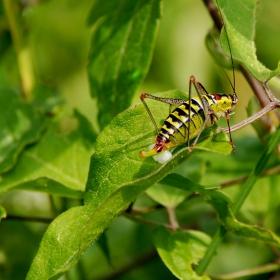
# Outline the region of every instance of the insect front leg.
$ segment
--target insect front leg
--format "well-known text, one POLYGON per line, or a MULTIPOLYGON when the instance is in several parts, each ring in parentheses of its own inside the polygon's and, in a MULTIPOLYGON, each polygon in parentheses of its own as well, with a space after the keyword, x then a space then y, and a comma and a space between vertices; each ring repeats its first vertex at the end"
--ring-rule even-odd
POLYGON ((227 122, 228 128, 229 131, 228 131, 230 139, 230 143, 232 147, 232 152, 234 155, 235 151, 235 146, 232 139, 231 130, 229 120, 229 115, 232 113, 229 111, 225 112, 224 111, 224 116, 227 122))
MULTIPOLYGON (((202 85, 201 83, 197 82, 196 81, 194 76, 190 76, 189 89, 189 93, 191 96, 191 89, 193 84, 195 88, 202 105, 203 110, 205 118, 205 119, 193 143, 190 147, 189 141, 190 141, 189 136, 188 139, 188 145, 191 149, 189 151, 190 153, 196 144, 202 132, 206 126, 212 126, 215 121, 215 117, 218 121, 219 120, 219 116, 212 110, 208 102, 204 96, 202 95, 210 95, 202 85)), ((190 116, 191 116, 190 111, 191 106, 189 106, 189 116, 190 116)), ((189 117, 189 125, 190 127, 190 122, 191 118, 189 117)))

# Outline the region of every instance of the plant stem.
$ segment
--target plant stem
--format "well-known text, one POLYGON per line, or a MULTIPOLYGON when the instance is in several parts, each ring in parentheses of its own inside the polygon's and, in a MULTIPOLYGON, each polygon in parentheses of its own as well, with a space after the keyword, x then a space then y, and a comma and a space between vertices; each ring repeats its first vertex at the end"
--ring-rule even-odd
POLYGON ((153 226, 159 226, 161 225, 171 230, 174 230, 173 226, 169 224, 164 224, 160 223, 150 220, 139 217, 134 215, 130 213, 123 212, 122 215, 133 221, 141 222, 142 223, 153 226))
MULTIPOLYGON (((276 99, 276 101, 272 102, 271 102, 261 110, 253 115, 242 121, 230 127, 231 131, 232 132, 241 128, 249 124, 258 119, 272 110, 278 107, 280 107, 280 101, 276 99)), ((229 133, 228 128, 223 128, 221 129, 227 133, 229 133)))
MULTIPOLYGON (((248 176, 244 176, 244 177, 237 178, 220 184, 221 187, 223 188, 227 187, 244 182, 248 179, 248 176)), ((272 168, 270 168, 266 170, 261 173, 261 177, 266 176, 271 176, 280 173, 280 165, 279 165, 272 168)))
POLYGON ((243 75, 252 89, 254 93, 259 101, 262 108, 263 108, 269 104, 269 101, 266 95, 264 94, 263 89, 259 82, 241 65, 239 65, 241 71, 243 75))
POLYGON ((276 271, 280 269, 280 264, 276 263, 270 263, 272 264, 268 264, 254 268, 252 268, 236 272, 233 273, 216 276, 211 276, 211 279, 214 280, 230 280, 239 279, 245 277, 256 275, 258 275, 271 272, 276 271))
MULTIPOLYGON (((246 182, 243 187, 239 197, 234 204, 232 210, 234 215, 236 214, 244 202, 254 185, 254 184, 263 170, 269 158, 276 148, 280 141, 280 128, 278 128, 276 132, 275 132, 270 140, 258 162, 250 174, 246 182)), ((213 257, 214 256, 219 245, 222 241, 227 231, 222 225, 215 235, 204 257, 198 265, 195 272, 199 275, 202 275, 208 266, 213 257)))
POLYGON ((34 86, 34 77, 33 66, 30 49, 27 45, 27 38, 24 37, 21 19, 21 13, 18 2, 9 0, 3 0, 5 10, 9 25, 13 41, 14 48, 17 56, 18 65, 21 81, 23 96, 26 101, 31 100, 31 92, 34 86))
POLYGON ((173 230, 177 230, 175 229, 179 228, 179 224, 175 213, 174 208, 170 207, 168 207, 166 208, 169 218, 170 224, 173 230))

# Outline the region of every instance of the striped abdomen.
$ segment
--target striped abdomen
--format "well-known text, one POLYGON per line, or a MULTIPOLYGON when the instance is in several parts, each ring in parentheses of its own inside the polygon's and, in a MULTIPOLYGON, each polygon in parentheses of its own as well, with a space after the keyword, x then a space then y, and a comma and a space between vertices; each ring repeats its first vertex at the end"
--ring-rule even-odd
MULTIPOLYGON (((190 136, 190 139, 194 138, 199 132, 205 120, 205 115, 202 103, 199 97, 195 97, 190 100, 191 104, 190 105, 188 100, 179 106, 168 116, 163 125, 157 137, 162 140, 167 142, 171 141, 178 144, 183 143, 188 141, 188 135, 190 136), (188 122, 190 117, 190 123, 188 122), (190 132, 188 133, 188 129, 190 132)), ((214 96, 210 95, 203 95, 204 99, 210 108, 215 111, 215 107, 217 107, 217 102, 214 96)))

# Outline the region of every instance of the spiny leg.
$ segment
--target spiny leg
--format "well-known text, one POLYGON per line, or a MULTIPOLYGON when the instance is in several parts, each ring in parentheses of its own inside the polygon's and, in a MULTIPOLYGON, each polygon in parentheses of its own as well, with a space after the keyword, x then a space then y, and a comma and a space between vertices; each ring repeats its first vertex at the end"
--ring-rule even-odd
POLYGON ((224 115, 227 122, 229 132, 230 142, 230 143, 232 147, 232 152, 234 155, 235 151, 235 146, 232 139, 231 130, 230 126, 229 119, 230 112, 226 112, 224 115))
POLYGON ((141 100, 145 108, 148 113, 151 120, 156 130, 157 134, 159 134, 159 130, 153 116, 144 99, 147 98, 166 103, 170 105, 169 110, 170 113, 171 109, 171 105, 178 106, 184 103, 186 101, 183 99, 163 98, 151 95, 146 93, 142 93, 140 97, 141 100))
POLYGON ((191 95, 192 85, 195 81, 195 77, 193 76, 191 76, 189 82, 189 112, 188 127, 188 142, 187 146, 190 147, 190 131, 191 115, 191 95))
MULTIPOLYGON (((206 126, 209 120, 212 125, 215 117, 218 121, 219 120, 219 116, 212 110, 207 102, 203 96, 203 93, 207 95, 210 95, 202 85, 201 83, 197 82, 196 81, 194 76, 191 76, 190 78, 189 89, 190 94, 191 92, 191 85, 193 84, 201 101, 202 104, 205 117, 205 119, 201 127, 199 132, 191 146, 189 151, 190 153, 196 144, 202 132, 206 126)), ((188 146, 190 146, 189 142, 190 140, 189 138, 190 132, 188 132, 188 146)), ((192 106, 189 106, 189 124, 190 122, 190 107, 192 106)))
MULTIPOLYGON (((226 119, 229 131, 230 143, 232 147, 232 153, 235 153, 235 146, 233 142, 230 128, 229 118, 230 112, 225 112, 224 115, 225 119, 226 119)), ((196 83, 208 96, 209 94, 206 90, 201 83, 198 82, 196 83)), ((213 117, 211 121, 213 121, 213 119, 215 116, 217 120, 219 120, 219 116, 214 112, 213 112, 210 114, 214 116, 213 117)))
POLYGON ((203 92, 208 95, 208 93, 205 89, 200 83, 196 82, 195 77, 193 76, 191 76, 192 82, 195 88, 199 98, 200 98, 203 108, 203 109, 205 116, 209 114, 208 113, 209 107, 207 102, 203 96, 203 92))
MULTIPOLYGON (((208 94, 208 93, 202 85, 196 81, 194 76, 192 76, 190 77, 189 86, 189 115, 188 126, 189 124, 188 131, 188 147, 190 147, 190 149, 189 151, 190 153, 197 142, 200 136, 206 125, 209 120, 210 115, 211 115, 211 117, 214 112, 210 109, 208 104, 206 100, 203 97, 203 93, 201 92, 204 92, 204 94, 208 94), (191 92, 192 84, 193 84, 201 101, 202 104, 205 117, 205 120, 196 138, 191 147, 190 146, 190 131, 191 111, 191 92)), ((212 124, 212 120, 211 118, 211 122, 212 124)))
POLYGON ((145 99, 147 94, 143 93, 142 93, 140 98, 145 108, 148 113, 149 116, 154 126, 157 133, 158 134, 159 134, 159 130, 155 121, 151 113, 151 112, 146 103, 144 100, 144 97, 145 99))
POLYGON ((199 132, 191 146, 189 150, 189 153, 191 153, 197 142, 199 138, 207 123, 211 115, 212 114, 208 114, 205 118, 205 120, 202 126, 201 127, 199 132))

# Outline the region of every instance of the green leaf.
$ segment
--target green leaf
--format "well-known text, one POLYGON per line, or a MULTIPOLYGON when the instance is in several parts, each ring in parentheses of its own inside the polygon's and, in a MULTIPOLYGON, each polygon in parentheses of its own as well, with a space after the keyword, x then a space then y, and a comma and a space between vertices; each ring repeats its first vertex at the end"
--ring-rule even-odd
MULTIPOLYGON (((251 172, 247 180, 242 188, 238 198, 237 198, 232 210, 228 215, 232 216, 237 213, 250 193, 256 181, 261 174, 271 156, 274 152, 276 148, 280 141, 280 128, 277 129, 270 140, 268 146, 266 146, 262 154, 257 163, 251 172)), ((205 271, 216 251, 227 231, 222 225, 216 233, 204 257, 197 267, 196 272, 200 275, 205 271)), ((254 228, 250 227, 252 228, 252 232, 247 235, 254 238, 258 235, 262 240, 273 244, 279 247, 279 237, 272 232, 261 229, 258 232, 258 228, 254 228)), ((229 219, 229 222, 233 224, 237 221, 229 219)), ((245 228, 245 234, 248 233, 245 228)), ((234 224, 238 227, 239 225, 234 224)))
POLYGON ((45 115, 41 112, 36 111, 36 109, 29 104, 23 101, 14 91, 6 89, 1 89, 0 96, 0 128, 1 126, 0 135, 0 173, 8 172, 16 163, 18 157, 21 152, 27 145, 38 141, 41 136, 43 128, 45 127, 45 115))
MULTIPOLYGON (((153 158, 144 159, 140 158, 140 151, 149 147, 154 141, 155 131, 152 123, 142 103, 128 109, 116 117, 103 131, 99 136, 96 145, 96 150, 92 158, 87 186, 87 193, 85 199, 85 203, 93 204, 97 206, 101 202, 112 192, 116 190, 119 186, 129 184, 135 180, 142 179, 146 181, 146 188, 153 185, 155 181, 149 179, 154 176, 162 178, 169 173, 197 151, 202 150, 215 152, 226 155, 231 152, 231 146, 226 135, 222 132, 217 134, 211 129, 205 129, 192 153, 188 153, 186 147, 175 154, 172 160, 165 164, 161 165, 153 160, 153 158)), ((165 120, 169 110, 169 105, 151 100, 146 101, 155 119, 156 123, 161 123, 165 120)), ((186 98, 186 93, 179 90, 170 90, 170 91, 154 94, 163 97, 182 98, 186 98)))
POLYGON ((188 191, 197 191, 205 195, 206 195, 205 200, 212 205, 215 210, 222 225, 229 231, 233 234, 245 237, 246 238, 252 238, 261 241, 270 243, 277 246, 280 246, 280 238, 274 233, 268 230, 255 226, 247 225, 236 220, 233 213, 231 206, 231 202, 227 196, 221 192, 206 188, 197 184, 195 184, 187 179, 177 174, 172 174, 165 177, 161 182, 180 189, 184 189, 188 191))
MULTIPOLYGON (((198 150, 207 150, 227 154, 231 152, 231 146, 228 142, 227 136, 222 132, 217 134, 210 130, 204 135, 205 139, 201 138, 201 142, 197 144, 192 153, 188 155, 187 148, 182 149, 175 154, 171 160, 163 165, 156 162, 151 158, 144 160, 140 158, 140 150, 146 148, 152 143, 154 136, 154 128, 143 105, 139 104, 118 115, 102 132, 99 136, 96 143, 95 152, 92 156, 86 191, 85 206, 71 209, 55 219, 46 233, 31 268, 28 279, 44 279, 59 275, 75 265, 85 250, 91 245, 118 214, 122 211, 144 191, 164 177, 198 150), (64 227, 69 223, 74 224, 76 220, 77 227, 69 229, 64 227), (55 246, 48 246, 55 239, 55 246)), ((148 102, 157 122, 163 121, 168 113, 169 106, 161 102, 148 102)), ((157 95, 178 98, 187 97, 184 92, 177 90, 171 90, 157 95)))
POLYGON ((280 185, 280 175, 276 176, 272 176, 261 178, 256 182, 254 188, 253 188, 241 209, 242 216, 254 221, 257 223, 261 221, 266 217, 272 214, 275 210, 280 204, 279 195, 280 197, 280 190, 278 186, 280 185), (259 203, 260 200, 263 203, 259 203))
POLYGON ((84 226, 87 222, 90 216, 91 211, 90 207, 78 206, 80 207, 74 207, 57 217, 49 226, 44 236, 40 245, 39 251, 34 259, 26 279, 29 280, 34 280, 57 279, 66 271, 76 264, 78 259, 77 254, 82 236, 84 226))
POLYGON ((154 243, 161 258, 165 264, 178 279, 193 280, 210 280, 210 278, 206 276, 198 276, 193 270, 192 266, 200 260, 203 256, 211 240, 209 236, 201 232, 197 231, 191 231, 183 232, 180 230, 173 232, 163 227, 157 227, 154 232, 154 243))
POLYGON ((6 218, 7 214, 5 209, 0 205, 0 221, 4 218, 6 218))
POLYGON ((90 15, 90 22, 94 22, 101 16, 105 16, 104 20, 97 27, 93 35, 92 48, 89 60, 89 67, 88 67, 90 83, 91 93, 93 97, 98 97, 99 115, 100 126, 103 127, 109 123, 114 116, 129 106, 132 98, 137 88, 141 83, 147 73, 150 64, 156 36, 160 15, 161 0, 122 0, 120 1, 110 1, 104 6, 104 1, 97 1, 94 5, 90 15))
MULTIPOLYGON (((223 0, 218 1, 226 27, 226 30, 228 35, 233 58, 239 61, 255 78, 261 82, 266 82, 274 76, 280 74, 280 62, 276 70, 271 70, 267 68, 257 59, 256 52, 256 48, 254 40, 255 34, 255 17, 258 0, 239 0, 237 1, 223 0)), ((225 30, 223 28, 221 36, 221 43, 222 47, 227 54, 230 55, 225 30)))
POLYGON ((166 207, 173 208, 175 208, 182 202, 191 194, 187 192, 182 190, 172 188, 172 187, 158 183, 156 183, 145 192, 154 200, 160 204, 166 207))
POLYGON ((23 189, 46 192, 50 194, 60 195, 68 197, 83 197, 83 193, 86 180, 90 154, 93 152, 93 145, 88 141, 94 142, 94 133, 89 128, 88 121, 76 111, 74 114, 79 124, 77 129, 66 135, 57 134, 57 122, 53 121, 48 130, 37 145, 29 148, 25 150, 19 159, 18 163, 14 169, 2 176, 2 180, 0 184, 0 193, 6 192, 10 188, 23 189), (88 130, 84 131, 85 127, 88 130))
POLYGON ((120 0, 118 3, 115 1, 110 1, 96 0, 93 5, 89 13, 89 15, 87 21, 88 26, 95 24, 99 18, 100 19, 102 17, 107 15, 108 16, 111 14, 113 14, 116 8, 116 5, 120 5, 121 4, 120 0))

